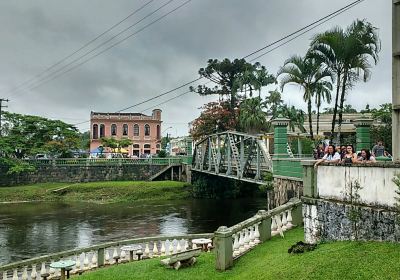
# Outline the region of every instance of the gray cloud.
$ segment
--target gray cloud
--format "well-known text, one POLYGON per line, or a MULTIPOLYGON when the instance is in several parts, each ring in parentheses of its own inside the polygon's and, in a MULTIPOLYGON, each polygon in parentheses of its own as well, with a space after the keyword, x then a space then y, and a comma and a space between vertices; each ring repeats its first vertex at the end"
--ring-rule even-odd
MULTIPOLYGON (((285 0, 279 1, 251 0, 247 1, 233 0, 193 0, 188 5, 151 27, 72 72, 29 92, 24 92, 10 96, 10 111, 60 118, 71 123, 87 120, 91 111, 115 111, 166 91, 197 77, 198 68, 205 66, 208 58, 230 58, 241 57, 351 2, 349 1, 307 0, 297 1, 285 0)), ((2 39, 0 46, 0 97, 7 97, 6 93, 14 86, 42 71, 124 17, 131 11, 143 4, 146 0, 134 1, 66 0, 0 1, 0 32, 2 39)), ((378 7, 375 1, 364 1, 363 3, 303 36, 259 59, 271 73, 275 73, 286 58, 294 54, 304 54, 308 47, 311 35, 338 25, 345 27, 357 18, 365 18, 379 28, 382 44, 382 50, 379 63, 373 70, 371 80, 365 84, 360 81, 348 96, 348 102, 360 110, 368 103, 374 106, 391 100, 391 1, 382 1, 378 7)), ((217 97, 201 97, 194 94, 188 94, 169 103, 162 105, 165 127, 174 126, 169 132, 182 135, 187 133, 187 123, 199 115, 199 106, 217 97)), ((285 101, 305 109, 301 93, 297 87, 288 87, 283 94, 285 101)), ((131 24, 166 1, 155 0, 148 8, 129 20, 124 26, 131 24)), ((140 111, 181 93, 188 89, 183 90, 132 109, 132 111, 140 111)), ((176 0, 166 11, 184 1, 176 0)), ((82 124, 79 129, 87 129, 89 124, 82 124)), ((269 90, 272 86, 264 90, 263 96, 269 90)))

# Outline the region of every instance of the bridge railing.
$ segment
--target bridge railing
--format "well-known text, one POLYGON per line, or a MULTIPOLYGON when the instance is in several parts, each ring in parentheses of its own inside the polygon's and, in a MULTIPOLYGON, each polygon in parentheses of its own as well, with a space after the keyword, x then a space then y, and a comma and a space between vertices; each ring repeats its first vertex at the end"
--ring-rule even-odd
POLYGON ((0 266, 0 273, 2 280, 13 279, 42 279, 43 275, 49 274, 51 279, 60 275, 60 272, 50 267, 51 262, 62 260, 72 260, 76 263, 71 272, 73 274, 80 274, 85 271, 104 266, 117 264, 121 262, 126 262, 130 260, 130 252, 124 250, 123 245, 137 245, 141 247, 134 251, 136 253, 140 250, 144 257, 151 258, 170 255, 174 253, 185 251, 196 247, 191 241, 198 238, 213 238, 214 234, 210 233, 205 233, 201 234, 196 234, 169 236, 160 236, 131 239, 100 244, 84 248, 70 250, 21 261, 0 266))
POLYGON ((293 226, 302 224, 302 210, 301 206, 302 202, 296 197, 285 204, 278 207, 270 211, 261 210, 254 216, 240 223, 228 228, 224 226, 218 228, 218 229, 215 233, 214 244, 216 252, 216 268, 223 271, 232 266, 234 261, 249 251, 257 245, 268 240, 273 236, 281 233, 282 237, 284 232, 292 228, 293 226))
POLYGON ((113 158, 109 159, 103 158, 66 158, 44 159, 28 159, 24 161, 35 166, 87 166, 110 165, 147 165, 151 164, 156 165, 169 165, 180 164, 186 161, 188 161, 187 157, 169 157, 167 158, 136 158, 138 159, 130 158, 113 158))

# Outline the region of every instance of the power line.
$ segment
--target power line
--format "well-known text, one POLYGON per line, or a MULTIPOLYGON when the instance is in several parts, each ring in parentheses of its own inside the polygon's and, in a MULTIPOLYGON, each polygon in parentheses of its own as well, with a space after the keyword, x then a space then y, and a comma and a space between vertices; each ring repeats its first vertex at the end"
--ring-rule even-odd
POLYGON ((144 17, 140 20, 134 24, 120 32, 108 40, 102 43, 96 47, 82 55, 66 65, 36 82, 37 84, 32 84, 27 90, 35 89, 46 83, 47 83, 55 79, 72 71, 100 55, 130 38, 136 35, 159 21, 187 4, 193 0, 188 0, 183 3, 172 10, 161 16, 143 27, 120 40, 85 60, 79 63, 64 71, 63 70, 69 66, 80 60, 117 37, 139 23, 145 19, 149 17, 161 9, 175 0, 170 0, 157 9, 144 17), (58 72, 63 71, 60 73, 58 72))
POLYGON ((73 56, 106 34, 118 26, 137 13, 154 1, 155 0, 150 0, 137 9, 132 12, 127 16, 123 19, 113 25, 103 32, 87 42, 82 46, 68 55, 63 58, 50 66, 41 72, 35 75, 29 79, 20 84, 10 91, 9 90, 9 94, 14 92, 16 91, 27 84, 43 75, 43 74, 48 72, 52 69, 59 65, 73 56))
MULTIPOLYGON (((243 59, 247 58, 266 49, 283 41, 286 39, 291 37, 296 34, 301 33, 301 34, 283 43, 271 50, 259 56, 260 57, 281 46, 288 43, 298 37, 308 32, 314 28, 331 19, 366 0, 357 0, 327 15, 301 28, 296 31, 289 34, 259 49, 258 49, 243 57, 243 59)), ((125 108, 116 112, 121 112, 126 110, 140 105, 175 91, 183 87, 193 83, 202 79, 202 77, 191 81, 181 86, 175 88, 162 94, 156 96, 133 105, 125 108)), ((90 120, 75 124, 74 125, 84 124, 82 123, 90 122, 90 120)), ((190 92, 186 92, 180 95, 182 96, 190 92)), ((161 103, 164 104, 171 100, 168 100, 161 103)), ((173 97, 172 100, 178 97, 173 97)))
MULTIPOLYGON (((257 50, 243 57, 243 59, 247 58, 265 49, 283 41, 284 42, 252 59, 249 61, 253 61, 265 55, 286 44, 292 41, 328 21, 366 0, 357 0, 346 6, 337 10, 334 12, 315 21, 314 22, 303 27, 294 32, 291 33, 276 41, 269 44, 264 47, 257 50), (284 41, 286 39, 291 37, 300 32, 300 34, 288 40, 284 41)), ((182 87, 200 80, 202 78, 199 78, 190 82, 189 82, 182 86, 176 88, 165 93, 139 103, 116 112, 124 111, 137 106, 172 92, 181 88, 182 87)), ((169 99, 154 106, 148 108, 140 112, 143 112, 156 107, 164 104, 177 98, 186 95, 191 91, 188 91, 169 99)))

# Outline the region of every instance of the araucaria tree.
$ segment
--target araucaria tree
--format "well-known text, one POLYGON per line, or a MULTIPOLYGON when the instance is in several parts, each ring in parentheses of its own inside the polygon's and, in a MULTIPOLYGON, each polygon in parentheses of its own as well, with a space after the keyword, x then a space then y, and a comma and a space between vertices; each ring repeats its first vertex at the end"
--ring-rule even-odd
POLYGON ((322 68, 320 63, 313 57, 308 54, 305 57, 295 56, 290 57, 278 71, 278 76, 282 76, 280 83, 282 91, 286 84, 295 84, 299 86, 304 90, 303 99, 307 104, 309 127, 309 132, 312 140, 314 138, 312 124, 312 98, 317 91, 329 91, 332 87, 330 81, 332 74, 328 68, 322 68))
POLYGON ((340 27, 336 27, 331 30, 316 35, 313 39, 311 46, 311 54, 323 63, 325 67, 331 70, 335 75, 336 90, 331 131, 331 140, 334 136, 337 113, 339 113, 338 128, 338 139, 340 139, 340 135, 344 103, 347 92, 358 81, 362 78, 365 83, 370 77, 371 65, 369 61, 371 59, 376 64, 378 60, 378 54, 381 48, 379 38, 377 33, 377 29, 368 22, 364 20, 357 20, 344 30, 340 27))

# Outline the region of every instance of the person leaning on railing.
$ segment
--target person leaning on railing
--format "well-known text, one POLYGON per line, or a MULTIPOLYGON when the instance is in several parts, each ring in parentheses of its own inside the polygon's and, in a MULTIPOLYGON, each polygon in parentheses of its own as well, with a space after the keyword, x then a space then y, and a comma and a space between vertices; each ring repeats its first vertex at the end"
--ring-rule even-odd
POLYGON ((372 163, 376 162, 376 160, 374 156, 372 155, 368 149, 362 149, 360 155, 360 157, 358 157, 358 162, 361 163, 372 163))
POLYGON ((328 152, 325 154, 323 158, 318 160, 314 165, 315 169, 320 163, 324 162, 335 163, 339 163, 341 159, 341 158, 338 152, 335 151, 335 146, 333 145, 329 145, 328 148, 328 152))
POLYGON ((357 158, 357 154, 354 151, 354 147, 351 145, 347 145, 346 148, 346 152, 343 157, 342 159, 342 163, 347 164, 357 163, 358 162, 357 158))

